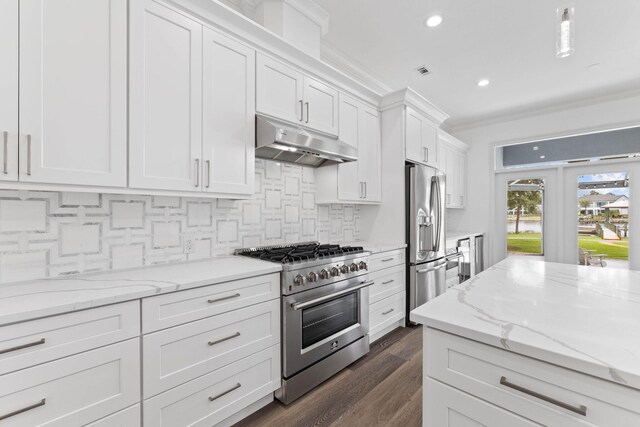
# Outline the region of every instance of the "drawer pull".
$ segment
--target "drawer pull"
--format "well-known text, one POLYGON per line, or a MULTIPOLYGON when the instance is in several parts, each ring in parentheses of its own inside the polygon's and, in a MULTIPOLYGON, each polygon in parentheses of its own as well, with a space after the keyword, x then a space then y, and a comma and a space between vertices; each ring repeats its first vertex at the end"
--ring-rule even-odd
POLYGON ((19 350, 36 346, 41 345, 45 343, 45 338, 43 338, 37 341, 21 345, 6 349, 0 350, 0 354, 3 354, 19 350))
POLYGON ((224 396, 241 387, 241 385, 242 384, 238 383, 236 385, 226 391, 220 393, 216 395, 212 396, 209 397, 209 401, 213 402, 214 401, 224 396))
POLYGON ((391 309, 387 311, 382 313, 382 315, 386 315, 394 311, 394 310, 392 307, 391 309))
POLYGON ((206 302, 210 303, 214 303, 238 297, 242 294, 239 293, 236 293, 236 294, 218 298, 214 299, 210 299, 206 302))
POLYGON ((39 402, 23 408, 4 415, 0 415, 0 421, 1 421, 20 414, 31 410, 45 405, 46 401, 44 398, 39 402))
POLYGON ((396 258, 392 257, 390 258, 386 258, 381 260, 381 262, 387 262, 392 261, 396 258))
POLYGON ((500 380, 500 384, 510 388, 514 389, 523 393, 547 402, 583 416, 586 416, 587 412, 587 407, 583 405, 577 407, 563 402, 526 388, 515 384, 507 380, 506 376, 502 376, 500 380))
POLYGON ((232 339, 241 335, 240 332, 237 332, 229 336, 208 342, 209 347, 210 346, 232 339))
POLYGON ((388 280, 381 283, 384 285, 386 285, 391 283, 394 282, 394 279, 390 279, 392 280, 388 280))

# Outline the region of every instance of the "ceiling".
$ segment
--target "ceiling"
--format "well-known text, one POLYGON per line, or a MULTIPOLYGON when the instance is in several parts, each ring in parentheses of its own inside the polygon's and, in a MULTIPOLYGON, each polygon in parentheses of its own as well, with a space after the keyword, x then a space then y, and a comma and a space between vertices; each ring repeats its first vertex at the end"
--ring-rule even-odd
POLYGON ((565 104, 587 101, 596 97, 615 96, 640 91, 640 0, 582 0, 576 3, 576 52, 571 56, 560 59, 555 56, 556 22, 556 7, 563 7, 568 2, 545 0, 314 0, 330 14, 330 28, 323 41, 329 51, 336 50, 362 69, 394 90, 409 86, 451 115, 447 123, 451 128, 565 104), (443 23, 435 28, 426 28, 424 19, 434 14, 443 15, 443 23), (424 64, 432 73, 421 77, 415 69, 424 64), (477 81, 484 78, 489 79, 490 85, 483 88, 477 87, 477 81))

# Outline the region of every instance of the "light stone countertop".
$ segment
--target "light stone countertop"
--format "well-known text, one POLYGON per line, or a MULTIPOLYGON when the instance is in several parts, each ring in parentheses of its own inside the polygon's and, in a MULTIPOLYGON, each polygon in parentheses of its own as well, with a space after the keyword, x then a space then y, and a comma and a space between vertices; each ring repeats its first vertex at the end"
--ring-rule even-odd
POLYGON ((640 389, 640 272, 619 269, 590 267, 516 258, 508 258, 464 283, 454 286, 447 292, 411 312, 412 321, 447 332, 635 388, 640 389))
POLYGON ((0 285, 0 325, 12 323, 136 299, 171 292, 267 274, 280 272, 282 268, 280 264, 238 256, 225 256, 205 260, 161 265, 127 270, 36 280, 0 285))

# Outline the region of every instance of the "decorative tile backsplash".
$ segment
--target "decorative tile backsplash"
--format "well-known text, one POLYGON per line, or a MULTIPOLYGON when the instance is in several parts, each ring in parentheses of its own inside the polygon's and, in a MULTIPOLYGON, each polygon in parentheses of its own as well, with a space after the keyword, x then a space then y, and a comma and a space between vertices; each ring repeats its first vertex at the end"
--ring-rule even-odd
POLYGON ((261 160, 256 160, 256 194, 253 200, 234 200, 85 193, 0 190, 0 283, 87 272, 128 268, 231 254, 236 248, 304 241, 338 242, 358 240, 359 234, 359 211, 356 205, 315 205, 315 169, 261 160), (193 240, 193 254, 184 254, 184 248, 187 239, 193 240))

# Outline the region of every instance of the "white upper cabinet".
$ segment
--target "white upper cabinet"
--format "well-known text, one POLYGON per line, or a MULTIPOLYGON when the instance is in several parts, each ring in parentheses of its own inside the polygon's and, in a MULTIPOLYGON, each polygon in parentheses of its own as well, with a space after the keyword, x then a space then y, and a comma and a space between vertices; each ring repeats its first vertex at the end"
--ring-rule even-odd
POLYGON ((359 178, 364 184, 364 189, 363 200, 371 202, 381 202, 381 153, 380 122, 377 110, 367 106, 362 109, 361 120, 361 136, 359 144, 359 158, 358 162, 359 178))
POLYGON ((201 184, 200 169, 202 140, 202 25, 152 0, 131 0, 130 124, 129 175, 131 187, 153 189, 199 191, 201 184))
POLYGON ((304 120, 303 113, 303 95, 304 77, 301 73, 269 57, 259 53, 257 57, 256 86, 256 110, 261 113, 285 120, 290 122, 299 123, 304 120))
POLYGON ((434 167, 438 167, 437 148, 437 138, 438 126, 426 117, 409 107, 406 107, 406 122, 405 151, 406 159, 411 161, 428 165, 434 167))
MULTIPOLYGON (((341 93, 339 99, 339 139, 357 149, 359 148, 359 133, 361 129, 360 123, 362 107, 361 103, 341 93)), ((362 183, 358 174, 358 169, 359 162, 349 162, 337 165, 337 182, 338 199, 343 200, 357 200, 362 198, 362 183)), ((359 150, 358 157, 363 154, 359 150)))
POLYGON ((0 108, 0 180, 16 181, 18 177, 18 155, 17 151, 18 145, 18 0, 0 0, 0 59, 0 108))
POLYGON ((444 171, 446 175, 445 198, 445 203, 447 208, 464 208, 466 203, 466 187, 467 149, 467 145, 442 130, 438 130, 438 140, 440 163, 440 169, 444 171))
POLYGON ((322 132, 334 135, 338 135, 338 91, 325 84, 306 76, 304 78, 304 88, 303 92, 304 96, 304 125, 322 132))
MULTIPOLYGON (((126 186, 127 114, 127 0, 66 1, 58 0, 20 0, 19 37, 19 64, 20 164, 19 181, 31 182, 122 187, 126 186)), ((1 47, 14 43, 12 25, 3 22, 1 47)), ((2 68, 16 60, 14 53, 2 58, 2 68)), ((2 0, 2 8, 11 7, 13 2, 2 0)), ((11 136, 12 142, 16 137, 14 128, 11 136)), ((1 20, 9 19, 3 11, 1 20)))
POLYGON ((256 110, 261 113, 267 115, 332 135, 338 135, 338 91, 326 84, 309 77, 280 62, 262 54, 258 54, 256 72, 256 110))
POLYGON ((203 186, 205 192, 253 195, 255 182, 254 174, 255 164, 255 50, 205 27, 203 49, 204 54, 203 91, 203 186))

